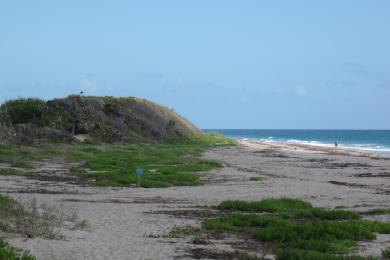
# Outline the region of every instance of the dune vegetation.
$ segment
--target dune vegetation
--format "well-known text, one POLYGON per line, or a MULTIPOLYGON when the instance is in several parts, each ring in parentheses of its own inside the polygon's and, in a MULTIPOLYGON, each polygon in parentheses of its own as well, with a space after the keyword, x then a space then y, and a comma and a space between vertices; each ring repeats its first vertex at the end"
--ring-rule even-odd
POLYGON ((44 203, 38 203, 35 198, 26 203, 21 203, 6 195, 0 194, 0 259, 9 260, 32 260, 36 258, 27 251, 18 249, 8 244, 2 236, 9 237, 35 238, 37 237, 48 240, 55 240, 64 239, 65 237, 62 233, 62 229, 75 230, 84 230, 89 228, 88 220, 79 218, 76 210, 70 208, 66 208, 61 205, 56 205, 50 206, 44 203))
POLYGON ((212 147, 232 145, 233 141, 222 136, 200 134, 185 138, 170 141, 150 142, 118 143, 91 142, 70 144, 60 143, 50 143, 31 145, 6 145, 0 146, 0 162, 7 163, 11 166, 16 162, 20 165, 28 166, 27 168, 13 167, 1 170, 0 175, 11 175, 30 176, 39 174, 33 166, 34 162, 50 158, 60 158, 72 162, 82 162, 83 166, 70 168, 70 173, 81 178, 89 180, 99 186, 129 186, 137 183, 137 177, 134 173, 136 168, 143 168, 145 172, 140 179, 140 186, 148 188, 155 187, 185 186, 203 184, 198 173, 222 167, 222 163, 215 161, 209 161, 201 159, 201 153, 212 147))
MULTIPOLYGON (((0 194, 0 232, 12 232, 12 227, 10 222, 15 220, 18 213, 22 207, 21 205, 11 198, 7 196, 0 194)), ((9 260, 14 260, 18 259, 25 260, 34 260, 35 258, 27 252, 18 249, 11 246, 0 237, 0 259, 9 260)))
POLYGON ((91 97, 74 95, 65 98, 55 99, 46 101, 32 98, 12 100, 6 102, 0 106, 0 162, 8 164, 9 168, 0 170, 0 175, 8 175, 31 176, 40 172, 34 168, 35 162, 50 158, 63 159, 67 161, 82 162, 82 166, 69 169, 70 174, 94 183, 99 186, 126 186, 136 184, 139 178, 134 174, 136 168, 143 168, 146 172, 142 175, 140 186, 145 187, 162 187, 196 185, 202 184, 200 177, 196 172, 205 171, 221 167, 221 163, 214 161, 206 161, 201 159, 200 154, 210 147, 233 144, 233 140, 217 135, 205 135, 191 123, 170 109, 147 100, 134 97, 119 98, 111 97, 91 97))
POLYGON ((134 97, 99 97, 72 95, 65 98, 59 98, 47 101, 33 98, 10 100, 0 105, 0 143, 17 143, 21 144, 54 141, 69 142, 80 134, 85 138, 107 142, 119 142, 157 140, 171 140, 201 133, 193 124, 178 114, 173 110, 150 101, 134 97))
MULTIPOLYGON (((345 210, 327 210, 313 207, 310 203, 296 199, 282 198, 280 199, 267 199, 260 201, 224 201, 215 207, 222 212, 220 217, 204 220, 202 225, 205 230, 231 233, 243 237, 248 237, 255 240, 269 248, 277 255, 277 259, 371 259, 357 256, 349 256, 349 250, 356 245, 358 241, 367 241, 374 240, 377 234, 390 234, 390 223, 377 221, 363 220, 357 212, 345 210)), ((388 250, 384 250, 382 256, 388 255, 388 250)))

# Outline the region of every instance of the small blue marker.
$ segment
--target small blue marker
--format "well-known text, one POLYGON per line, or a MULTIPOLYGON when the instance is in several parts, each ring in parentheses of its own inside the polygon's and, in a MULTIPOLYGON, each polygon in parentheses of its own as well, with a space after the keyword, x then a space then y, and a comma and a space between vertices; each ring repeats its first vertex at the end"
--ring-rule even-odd
POLYGON ((140 186, 140 176, 144 173, 144 169, 142 168, 137 168, 135 172, 138 177, 137 187, 139 188, 140 186))

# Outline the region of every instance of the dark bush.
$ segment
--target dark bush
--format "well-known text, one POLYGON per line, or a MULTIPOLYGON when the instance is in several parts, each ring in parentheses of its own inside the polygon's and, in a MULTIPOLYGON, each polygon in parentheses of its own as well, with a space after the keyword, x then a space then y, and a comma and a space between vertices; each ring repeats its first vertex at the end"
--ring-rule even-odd
POLYGON ((11 100, 2 105, 0 108, 2 111, 8 114, 13 124, 20 124, 33 123, 39 125, 44 125, 43 118, 44 118, 44 114, 47 108, 45 101, 39 99, 29 98, 26 99, 11 100))

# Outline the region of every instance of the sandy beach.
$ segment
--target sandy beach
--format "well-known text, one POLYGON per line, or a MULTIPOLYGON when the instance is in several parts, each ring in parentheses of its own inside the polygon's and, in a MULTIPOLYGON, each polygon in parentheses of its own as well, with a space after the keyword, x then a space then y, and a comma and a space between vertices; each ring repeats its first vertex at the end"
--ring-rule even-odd
MULTIPOLYGON (((34 198, 39 202, 77 210, 80 217, 88 221, 89 229, 76 231, 63 230, 66 239, 58 240, 47 240, 40 238, 28 239, 16 237, 7 238, 11 245, 28 250, 39 259, 192 259, 189 249, 199 247, 188 238, 174 239, 157 237, 175 227, 200 227, 202 217, 184 213, 203 205, 214 205, 226 199, 257 200, 272 197, 287 197, 298 198, 311 202, 314 206, 330 209, 340 205, 356 211, 364 211, 374 208, 390 208, 390 158, 355 151, 302 145, 241 141, 237 146, 213 149, 203 154, 204 159, 221 161, 225 167, 217 170, 201 173, 207 184, 200 186, 164 188, 110 188, 96 187, 86 184, 78 185, 68 181, 49 181, 17 176, 0 176, 0 192, 9 195, 23 203, 34 198), (251 177, 263 176, 263 181, 250 181, 251 177)), ((382 250, 390 245, 390 235, 379 235, 375 241, 360 243, 358 247, 353 249, 354 253, 365 256, 370 255, 379 256, 382 250)), ((64 174, 71 167, 67 163, 58 162, 45 162, 46 172, 59 175, 64 174)), ((213 241, 204 247, 230 249, 231 245, 222 241, 213 241)), ((389 215, 382 215, 375 218, 386 221, 390 221, 389 215)))

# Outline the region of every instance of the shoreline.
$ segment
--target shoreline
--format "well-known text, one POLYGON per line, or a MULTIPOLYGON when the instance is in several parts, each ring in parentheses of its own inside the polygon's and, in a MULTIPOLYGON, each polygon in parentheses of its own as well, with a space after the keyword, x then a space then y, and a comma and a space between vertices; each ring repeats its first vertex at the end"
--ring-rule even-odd
POLYGON ((252 140, 248 140, 241 139, 236 141, 240 144, 244 144, 249 146, 254 145, 262 145, 271 147, 275 147, 290 152, 294 151, 297 152, 318 153, 322 153, 338 155, 355 156, 367 157, 374 158, 390 158, 390 153, 371 151, 367 151, 363 149, 354 149, 349 147, 345 148, 341 146, 337 147, 338 148, 332 147, 319 145, 305 144, 294 143, 290 143, 279 141, 274 141, 252 140))
POLYGON ((335 143, 337 140, 339 149, 356 151, 364 153, 375 154, 390 157, 390 130, 371 130, 365 129, 359 130, 347 129, 343 130, 333 129, 205 129, 205 133, 218 133, 238 141, 242 141, 279 143, 293 145, 305 145, 317 147, 334 148, 335 143))

